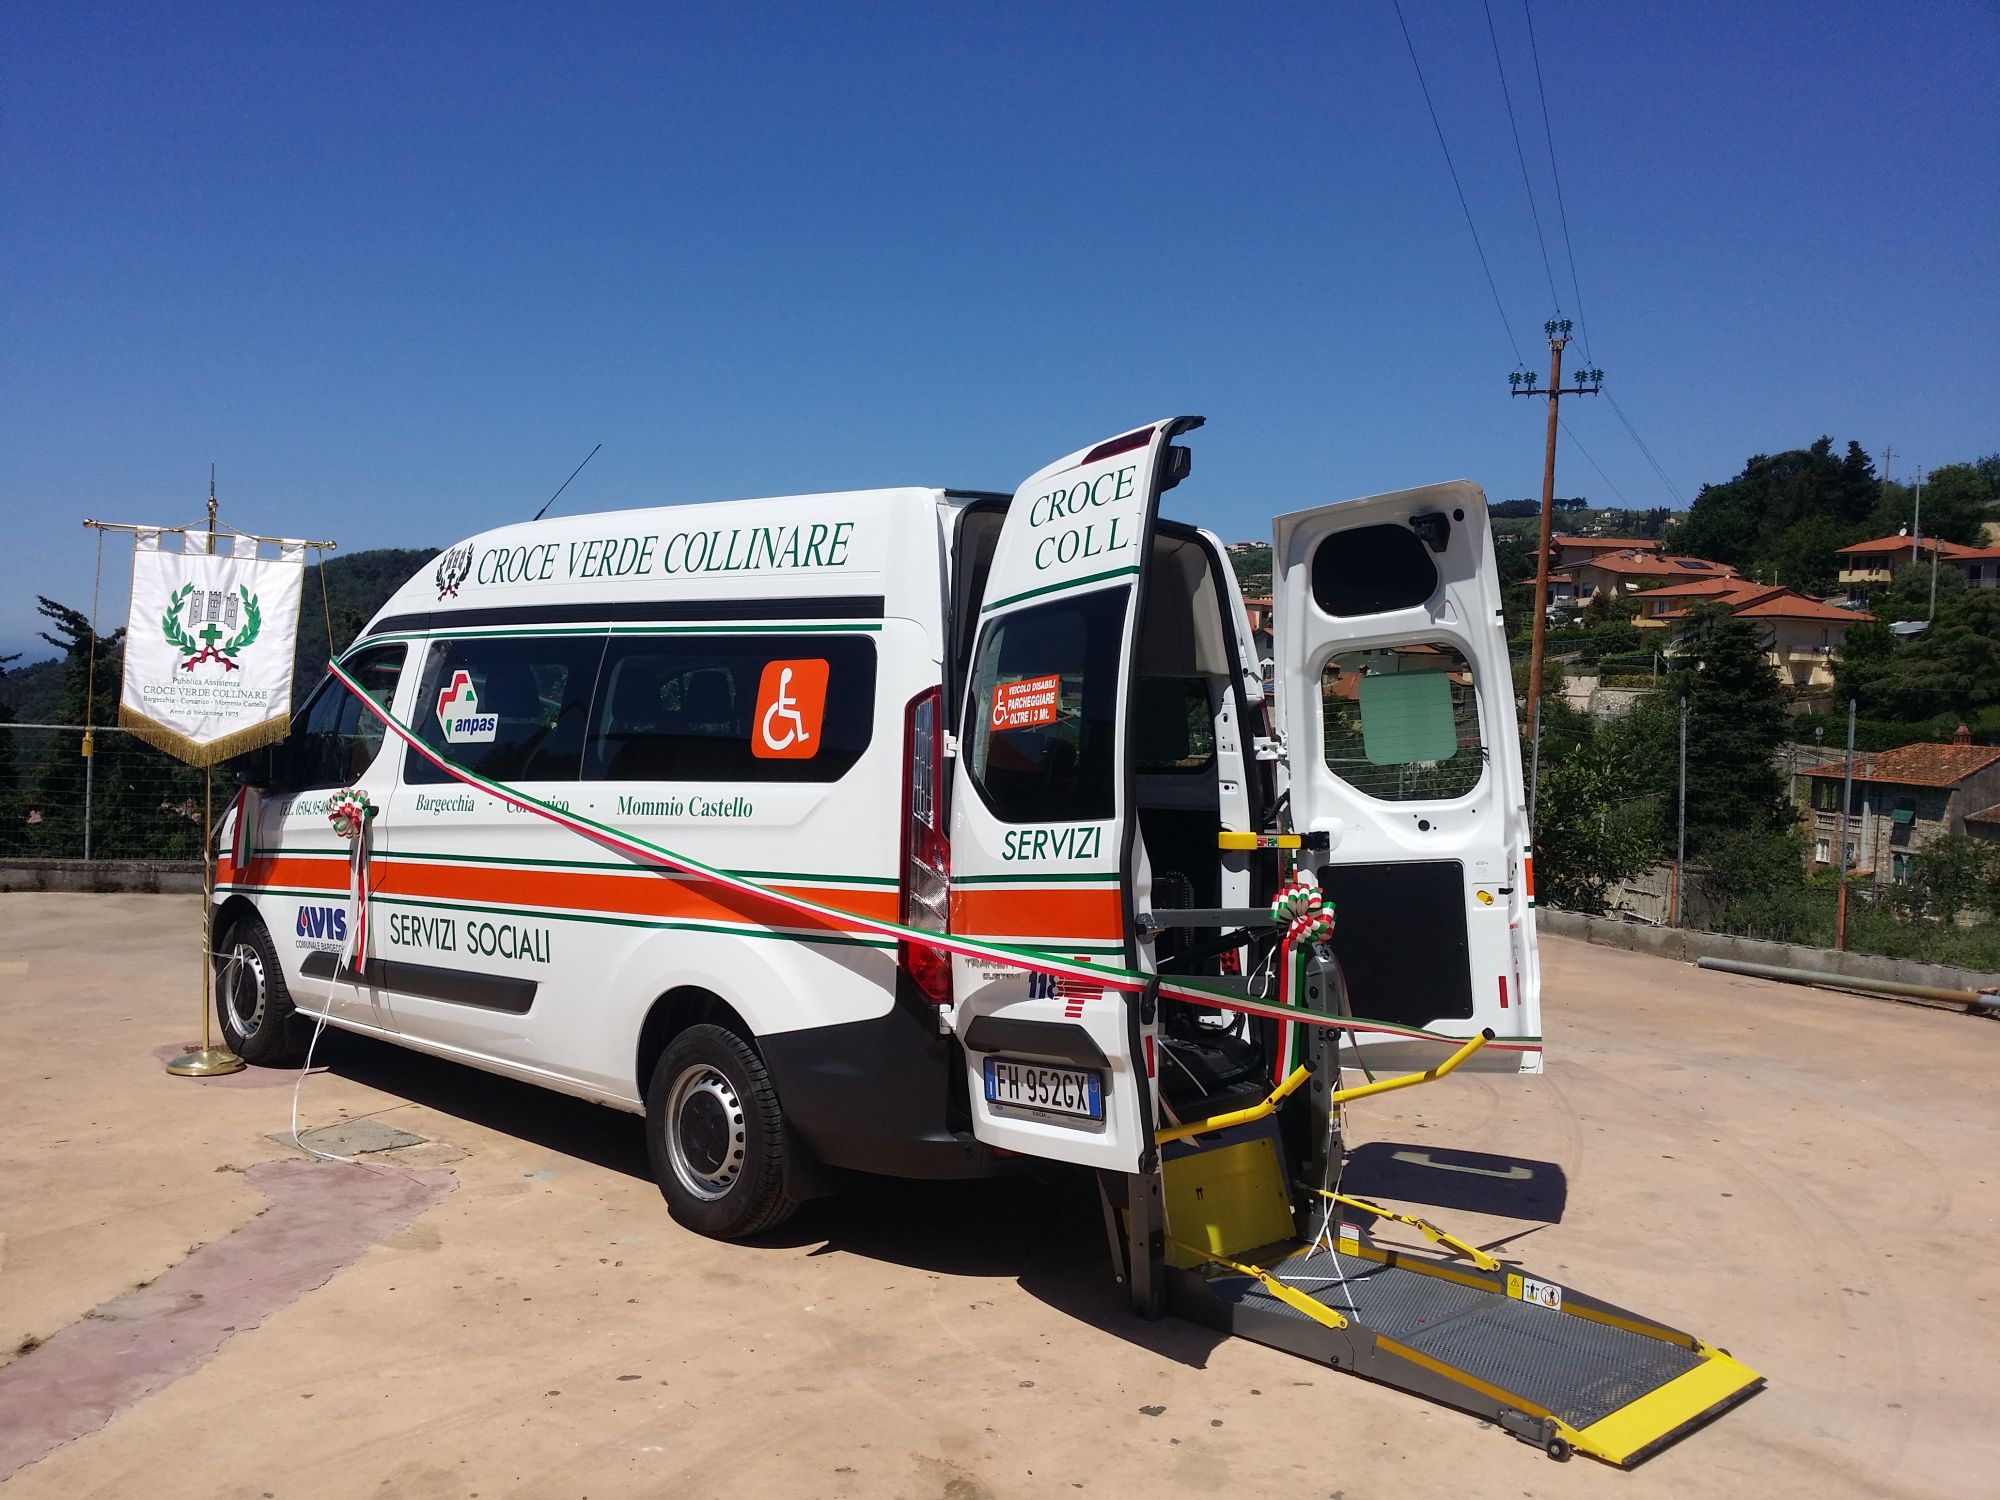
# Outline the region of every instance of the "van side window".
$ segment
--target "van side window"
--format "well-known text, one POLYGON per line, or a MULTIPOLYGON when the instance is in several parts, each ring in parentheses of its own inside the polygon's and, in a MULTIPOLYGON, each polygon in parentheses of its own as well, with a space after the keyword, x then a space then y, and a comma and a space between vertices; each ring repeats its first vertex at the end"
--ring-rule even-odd
MULTIPOLYGON (((578 636, 473 637, 433 640, 427 652, 411 718, 420 740, 442 757, 481 775, 504 781, 577 781, 593 689, 606 636, 578 636)), ((405 756, 404 783, 418 785, 448 783, 452 776, 419 754, 405 756)))
MULTIPOLYGON (((337 789, 352 785, 373 763, 385 738, 385 727, 342 683, 328 677, 301 713, 288 744, 283 748, 285 786, 298 791, 337 789)), ((391 705, 407 649, 398 643, 357 653, 341 665, 385 711, 391 705)))
POLYGON ((584 762, 585 780, 654 781, 725 778, 731 781, 830 782, 838 780, 859 760, 871 742, 875 712, 876 646, 866 634, 717 634, 614 637, 604 658, 584 762))
POLYGON ((1012 823, 1105 819, 1115 815, 1116 719, 1125 617, 1132 590, 1114 587, 1021 610, 989 625, 976 650, 962 743, 969 747, 968 770, 976 789, 996 817, 1012 823))
POLYGON ((1325 759, 1334 774, 1368 796, 1387 801, 1452 799, 1468 794, 1481 779, 1484 759, 1471 664, 1455 646, 1439 643, 1351 651, 1334 656, 1323 669, 1321 683, 1325 759))

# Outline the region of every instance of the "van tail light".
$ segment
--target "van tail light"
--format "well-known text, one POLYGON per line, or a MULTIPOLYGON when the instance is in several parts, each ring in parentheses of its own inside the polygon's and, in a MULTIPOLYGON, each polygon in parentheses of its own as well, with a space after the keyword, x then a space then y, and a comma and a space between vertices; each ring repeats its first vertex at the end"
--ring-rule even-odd
MULTIPOLYGON (((931 687, 911 700, 906 711, 905 774, 902 815, 901 918, 904 925, 941 933, 948 931, 950 882, 949 844, 944 824, 944 734, 941 687, 931 687)), ((945 950, 906 939, 899 944, 899 961, 928 1001, 938 1005, 950 1004, 953 998, 951 956, 945 950)))

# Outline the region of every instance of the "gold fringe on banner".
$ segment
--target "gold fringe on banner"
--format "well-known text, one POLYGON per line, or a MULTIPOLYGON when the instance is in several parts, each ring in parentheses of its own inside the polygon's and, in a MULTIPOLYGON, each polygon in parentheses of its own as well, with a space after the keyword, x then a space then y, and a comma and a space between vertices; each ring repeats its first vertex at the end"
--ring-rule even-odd
POLYGON ((119 724, 145 742, 194 766, 211 766, 249 750, 283 739, 288 733, 291 721, 288 715, 275 716, 260 723, 207 742, 197 742, 144 716, 128 706, 120 704, 119 724))

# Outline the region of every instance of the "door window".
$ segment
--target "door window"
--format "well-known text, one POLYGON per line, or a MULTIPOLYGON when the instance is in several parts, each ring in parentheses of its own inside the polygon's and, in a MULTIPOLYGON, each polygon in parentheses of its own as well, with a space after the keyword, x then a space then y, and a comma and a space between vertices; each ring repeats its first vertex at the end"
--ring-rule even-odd
MULTIPOLYGON (((285 751, 287 775, 282 779, 289 788, 299 791, 343 788, 355 783, 374 761, 385 738, 385 726, 357 700, 344 684, 328 677, 300 715, 285 751)), ((387 711, 393 698, 407 648, 398 643, 357 654, 341 664, 376 704, 387 711)))
POLYGON ((873 736, 877 648, 868 636, 829 634, 688 635, 615 639, 606 652, 584 760, 585 780, 645 781, 722 778, 734 781, 830 782, 838 780, 861 758, 873 736))
POLYGON ((976 652, 963 743, 969 746, 968 769, 975 788, 996 817, 1009 822, 1104 820, 1115 815, 1116 715, 1129 587, 1093 592, 1019 610, 989 624, 976 652))
MULTIPOLYGON (((430 646, 412 715, 419 738, 441 757, 495 780, 577 781, 594 683, 605 640, 603 636, 462 637, 435 641, 430 646)), ((452 781, 448 771, 413 753, 405 758, 404 781, 415 786, 452 781)))
POLYGON ((1484 762, 1472 665, 1455 646, 1439 643, 1350 651, 1332 657, 1321 672, 1324 754, 1330 771, 1357 790, 1383 801, 1458 799, 1471 791, 1481 779, 1484 762))

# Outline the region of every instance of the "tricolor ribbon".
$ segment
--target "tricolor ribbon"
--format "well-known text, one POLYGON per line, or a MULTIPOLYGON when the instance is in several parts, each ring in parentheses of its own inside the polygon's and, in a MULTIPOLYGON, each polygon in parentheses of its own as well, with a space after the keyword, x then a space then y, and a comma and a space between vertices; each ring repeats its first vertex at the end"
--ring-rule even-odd
POLYGON ((375 811, 366 794, 356 787, 337 792, 329 799, 327 814, 337 835, 349 841, 349 900, 351 914, 348 949, 343 967, 358 971, 363 969, 367 955, 367 897, 369 869, 369 843, 366 824, 375 811))
MULTIPOLYGON (((924 945, 937 950, 1132 994, 1152 988, 1158 995, 1207 1008, 1334 1029, 1428 1042, 1456 1049, 1468 1039, 1386 1020, 1324 1014, 1284 1000, 1268 1000, 1203 982, 1191 976, 1164 976, 1105 965, 1088 964, 1045 950, 931 931, 856 913, 773 888, 652 843, 623 830, 529 796, 445 759, 374 699, 337 662, 329 665, 329 673, 352 693, 363 707, 411 750, 460 783, 607 847, 633 860, 701 878, 727 890, 793 910, 842 935, 863 934, 924 945)), ((1489 1043, 1492 1051, 1540 1052, 1541 1038, 1516 1036, 1489 1043)))

